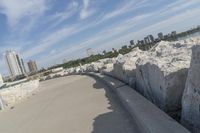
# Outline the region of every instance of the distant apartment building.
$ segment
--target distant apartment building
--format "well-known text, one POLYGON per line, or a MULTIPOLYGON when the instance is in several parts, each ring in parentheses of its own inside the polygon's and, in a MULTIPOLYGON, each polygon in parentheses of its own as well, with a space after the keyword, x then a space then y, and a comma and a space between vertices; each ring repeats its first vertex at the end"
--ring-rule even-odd
POLYGON ((153 43, 155 40, 153 36, 154 35, 150 35, 148 36, 150 43, 153 43))
POLYGON ((144 43, 145 45, 144 40, 138 40, 138 45, 144 45, 144 43))
POLYGON ((20 69, 21 73, 24 74, 25 73, 23 68, 21 60, 18 54, 16 54, 16 56, 20 69))
POLYGON ((147 44, 151 43, 150 42, 150 41, 149 37, 145 37, 144 39, 144 43, 147 44))
POLYGON ((131 46, 135 45, 134 40, 131 40, 130 43, 130 45, 133 45, 131 46))
POLYGON ((67 59, 63 59, 63 63, 67 63, 69 61, 67 59))
POLYGON ((24 73, 28 73, 26 71, 25 65, 23 59, 21 59, 21 62, 24 73))
POLYGON ((172 31, 171 33, 171 37, 172 35, 173 37, 176 36, 176 31, 172 31))
POLYGON ((23 69, 22 71, 21 63, 19 59, 19 55, 18 55, 13 51, 6 51, 5 56, 6 62, 8 66, 8 67, 11 77, 15 77, 19 76, 23 74, 23 69))
POLYGON ((145 37, 143 41, 144 41, 144 44, 150 44, 154 42, 155 40, 153 36, 154 35, 147 35, 149 36, 145 37))
POLYGON ((162 32, 158 33, 158 38, 161 40, 165 39, 164 38, 164 36, 162 32))
POLYGON ((27 64, 28 64, 29 72, 32 73, 36 73, 38 71, 37 66, 35 61, 30 60, 27 64))
POLYGON ((88 48, 87 50, 86 48, 87 55, 88 57, 94 55, 94 53, 92 49, 93 48, 88 48))

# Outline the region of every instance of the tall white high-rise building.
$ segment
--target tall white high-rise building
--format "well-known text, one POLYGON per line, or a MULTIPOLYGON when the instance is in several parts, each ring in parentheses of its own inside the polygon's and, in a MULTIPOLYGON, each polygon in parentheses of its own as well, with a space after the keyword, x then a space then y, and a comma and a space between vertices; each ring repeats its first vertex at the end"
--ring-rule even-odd
POLYGON ((23 74, 23 72, 20 66, 21 65, 19 59, 18 60, 19 56, 13 51, 6 51, 5 56, 6 62, 8 66, 10 74, 12 77, 15 77, 23 74))

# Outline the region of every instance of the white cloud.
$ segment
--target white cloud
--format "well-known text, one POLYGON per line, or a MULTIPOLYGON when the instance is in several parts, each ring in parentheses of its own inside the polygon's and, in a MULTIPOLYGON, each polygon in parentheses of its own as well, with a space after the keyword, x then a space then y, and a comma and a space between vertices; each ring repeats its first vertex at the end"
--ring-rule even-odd
MULTIPOLYGON (((23 57, 28 58, 32 57, 36 55, 44 52, 49 54, 46 55, 41 54, 42 57, 39 58, 38 61, 43 66, 49 63, 54 63, 59 60, 66 57, 77 57, 84 53, 86 48, 91 47, 97 49, 107 49, 113 47, 119 46, 125 42, 129 42, 129 39, 134 39, 142 37, 146 34, 150 34, 157 31, 165 29, 169 30, 169 27, 173 27, 173 25, 179 25, 176 27, 180 27, 179 23, 183 23, 184 21, 188 21, 188 19, 193 19, 197 16, 200 11, 199 9, 191 9, 187 11, 185 10, 190 6, 198 3, 198 1, 178 0, 177 1, 167 6, 163 6, 163 8, 135 16, 133 13, 133 16, 119 21, 103 27, 102 31, 97 31, 96 34, 85 39, 85 41, 81 40, 79 41, 83 43, 78 43, 76 42, 73 46, 72 44, 59 49, 59 47, 54 50, 49 49, 53 46, 54 47, 59 44, 59 42, 70 37, 71 36, 81 32, 94 26, 98 26, 99 23, 94 21, 91 23, 87 20, 87 24, 80 21, 76 22, 73 24, 62 26, 63 28, 58 29, 53 32, 49 34, 44 33, 40 40, 35 40, 31 44, 33 47, 27 50, 22 52, 23 57), (149 19, 150 20, 154 19, 154 24, 150 24, 143 27, 134 29, 134 27, 140 25, 141 22, 145 22, 149 19), (176 14, 176 12, 182 10, 186 11, 176 14), (51 54, 51 59, 48 55, 51 54), (162 20, 159 18, 164 18, 162 20)), ((34 11, 31 6, 18 4, 14 5, 10 4, 9 1, 14 1, 16 4, 16 0, 0 0, 0 12, 6 15, 8 19, 10 27, 19 23, 21 19, 27 16, 36 16, 41 14, 46 7, 44 3, 36 4, 37 2, 33 5, 41 7, 42 11, 34 11), (16 13, 12 12, 16 11, 16 13)), ((137 0, 127 0, 125 4, 108 13, 102 18, 101 17, 100 22, 104 22, 109 19, 120 16, 124 14, 132 12, 136 9, 147 5, 143 3, 151 0, 143 0, 138 2, 137 0)), ((67 6, 66 10, 50 15, 46 21, 52 22, 53 25, 48 25, 48 27, 55 27, 59 24, 63 22, 73 16, 79 9, 79 5, 75 1, 67 6)), ((94 13, 94 10, 92 10, 91 5, 92 5, 91 0, 83 0, 83 5, 79 14, 81 19, 85 19, 94 13)), ((26 2, 29 0, 21 0, 26 2)), ((33 21, 32 24, 36 24, 33 21)), ((42 0, 43 2, 46 0, 42 0)))
POLYGON ((94 27, 95 22, 84 26, 83 25, 82 23, 78 23, 73 25, 67 26, 63 28, 61 28, 48 35, 46 35, 40 40, 36 42, 34 42, 35 47, 32 48, 23 52, 23 56, 27 58, 30 57, 34 56, 43 52, 49 48, 54 45, 59 45, 56 43, 58 43, 63 40, 77 33, 79 33, 86 29, 91 28, 93 25, 94 27))
POLYGON ((23 56, 27 58, 38 54, 44 51, 51 46, 54 45, 60 41, 64 38, 66 37, 66 38, 71 35, 77 32, 78 32, 76 28, 76 26, 72 26, 74 27, 68 27, 61 29, 60 29, 53 33, 49 35, 44 38, 43 38, 37 42, 35 42, 36 46, 32 48, 23 52, 23 56))
POLYGON ((73 16, 78 10, 79 4, 75 1, 74 1, 70 3, 69 4, 65 10, 61 12, 57 12, 54 14, 49 16, 45 22, 45 23, 49 22, 53 22, 50 27, 51 28, 53 28, 61 23, 66 20, 73 16))
POLYGON ((190 9, 189 7, 192 6, 200 4, 200 1, 196 0, 190 0, 192 1, 184 0, 177 0, 177 1, 170 4, 166 6, 160 10, 159 10, 153 13, 158 16, 158 15, 162 16, 160 15, 166 15, 172 13, 172 14, 180 11, 190 9))
MULTIPOLYGON (((143 21, 149 17, 151 17, 156 14, 152 13, 137 16, 126 20, 121 23, 115 25, 102 31, 95 35, 90 37, 89 39, 84 42, 79 44, 76 44, 72 46, 62 50, 54 55, 53 59, 45 60, 42 65, 51 63, 55 62, 53 60, 59 61, 63 58, 67 57, 71 57, 72 53, 76 53, 78 54, 75 56, 77 57, 81 57, 84 52, 85 49, 89 47, 93 47, 94 48, 98 51, 105 49, 109 49, 113 47, 118 47, 124 44, 129 44, 129 40, 132 39, 138 39, 146 34, 150 34, 155 33, 161 30, 169 30, 169 28, 169 27, 184 28, 180 26, 182 25, 177 26, 177 25, 185 22, 186 21, 193 20, 199 14, 200 10, 200 9, 196 8, 198 9, 194 9, 183 12, 174 16, 172 16, 164 20, 155 22, 155 24, 139 29, 136 31, 128 31, 128 29, 132 28, 137 24, 138 24, 142 21, 143 21), (123 33, 123 32, 127 32, 128 33, 124 34, 123 33), (80 54, 80 52, 76 52, 78 51, 82 51, 80 54)), ((195 20, 199 22, 200 19, 195 20)), ((43 57, 44 59, 47 57, 43 57)), ((171 29, 173 30, 173 28, 170 28, 171 29)), ((159 17, 161 16, 156 16, 159 17)))
POLYGON ((54 49, 50 51, 51 56, 52 55, 56 53, 57 51, 54 49))
POLYGON ((45 0, 19 0, 21 1, 13 0, 0 0, 0 13, 6 15, 8 22, 9 26, 13 27, 17 25, 23 18, 29 16, 27 17, 32 17, 39 14, 43 13, 46 8, 45 5, 45 0))
MULTIPOLYGON (((96 34, 87 39, 81 43, 77 43, 71 46, 67 47, 63 49, 58 50, 58 52, 54 53, 53 57, 48 59, 46 58, 50 55, 46 55, 39 60, 43 60, 40 62, 41 66, 53 64, 58 61, 62 60, 62 58, 66 57, 70 58, 72 54, 76 52, 76 57, 80 56, 81 53, 77 52, 80 50, 85 51, 83 50, 89 47, 96 47, 98 46, 98 48, 103 49, 102 45, 106 49, 112 47, 111 43, 109 43, 113 41, 110 41, 112 37, 118 36, 128 29, 129 29, 134 26, 134 23, 138 23, 141 21, 139 20, 145 19, 148 15, 141 15, 134 17, 130 20, 125 21, 127 22, 117 24, 112 26, 113 27, 108 27, 96 34), (95 43, 95 46, 94 45, 95 43), (104 45, 105 44, 107 45, 104 45)), ((121 39, 121 37, 118 37, 118 40, 121 39)), ((120 43, 121 43, 121 41, 117 42, 120 43)))
POLYGON ((118 5, 120 6, 118 7, 114 10, 104 15, 103 19, 102 17, 102 21, 103 21, 119 16, 126 13, 134 10, 138 8, 144 7, 145 6, 149 4, 145 3, 147 4, 144 3, 148 1, 149 0, 140 0, 142 1, 134 0, 129 0, 131 1, 126 1, 122 4, 118 5))
MULTIPOLYGON (((186 24, 182 25, 184 23, 187 21, 193 21, 193 23, 195 24, 194 22, 196 21, 200 21, 200 18, 196 18, 199 14, 200 13, 200 9, 199 8, 195 8, 195 9, 188 10, 180 14, 176 15, 164 20, 157 22, 156 23, 152 25, 139 30, 137 33, 138 34, 144 35, 144 33, 147 33, 148 34, 156 32, 160 30, 169 30, 169 26, 170 27, 176 28, 179 29, 181 28, 182 29, 188 25, 192 26, 191 25, 191 23, 186 24)), ((171 29, 173 28, 170 28, 170 30, 171 29)))
POLYGON ((83 6, 80 12, 80 18, 83 19, 84 19, 90 16, 94 13, 94 10, 90 8, 91 0, 83 0, 83 6))

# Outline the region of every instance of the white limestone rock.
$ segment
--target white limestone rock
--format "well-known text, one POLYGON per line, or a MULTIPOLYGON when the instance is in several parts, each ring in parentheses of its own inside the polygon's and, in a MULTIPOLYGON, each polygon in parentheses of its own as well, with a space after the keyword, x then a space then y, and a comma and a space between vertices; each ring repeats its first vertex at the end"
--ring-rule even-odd
POLYGON ((114 76, 120 80, 124 82, 129 84, 131 86, 135 88, 136 79, 136 75, 135 71, 136 67, 135 63, 138 58, 144 54, 145 54, 145 52, 140 50, 139 48, 137 48, 133 49, 130 53, 123 55, 119 55, 117 58, 117 60, 115 64, 114 65, 114 76))
POLYGON ((17 102, 24 98, 29 96, 35 91, 36 91, 39 85, 39 80, 31 80, 33 81, 28 81, 24 83, 19 83, 21 84, 16 85, 0 90, 0 103, 1 109, 4 109, 6 107, 10 107, 12 106, 17 102))
POLYGON ((113 65, 116 61, 116 58, 107 58, 105 59, 104 59, 97 61, 102 63, 98 65, 98 70, 100 71, 97 71, 103 74, 110 75, 108 76, 113 76, 113 65))
POLYGON ((186 84, 182 100, 182 123, 187 127, 193 131, 195 133, 199 133, 200 131, 200 45, 194 45, 192 49, 192 58, 189 70, 186 84))
POLYGON ((104 62, 99 61, 98 62, 94 62, 88 65, 87 68, 87 72, 99 72, 102 68, 104 64, 102 63, 104 62))
POLYGON ((181 100, 184 88, 185 88, 185 83, 187 75, 187 71, 189 67, 191 56, 191 48, 193 44, 189 43, 185 44, 185 43, 180 41, 178 42, 161 42, 156 46, 150 50, 144 55, 141 56, 136 62, 136 75, 137 83, 136 87, 138 91, 142 93, 145 97, 154 103, 159 107, 168 113, 173 112, 179 111, 181 107, 181 100))
POLYGON ((123 81, 124 76, 123 69, 123 64, 125 63, 125 59, 123 55, 119 54, 116 59, 116 61, 113 65, 113 73, 114 73, 113 77, 115 77, 120 80, 123 81))
POLYGON ((75 68, 70 68, 66 70, 66 72, 68 75, 72 74, 76 72, 75 68))
POLYGON ((111 62, 110 64, 106 64, 105 63, 104 68, 101 72, 101 73, 106 75, 111 76, 113 77, 114 73, 113 72, 113 64, 111 62))
POLYGON ((82 66, 80 66, 80 71, 78 72, 101 72, 104 68, 105 70, 105 65, 106 65, 113 62, 113 59, 107 58, 109 59, 103 59, 95 62, 89 63, 91 64, 86 64, 82 66))
POLYGON ((105 58, 107 59, 102 59, 98 61, 103 62, 104 65, 108 64, 112 64, 116 62, 116 58, 105 58))

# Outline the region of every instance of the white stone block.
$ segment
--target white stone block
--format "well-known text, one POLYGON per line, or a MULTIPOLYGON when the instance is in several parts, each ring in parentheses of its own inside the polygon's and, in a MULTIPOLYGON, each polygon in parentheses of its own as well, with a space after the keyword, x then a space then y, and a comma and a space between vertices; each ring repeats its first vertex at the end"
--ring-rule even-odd
POLYGON ((192 51, 192 59, 191 61, 186 84, 182 100, 182 123, 187 127, 193 131, 195 133, 199 133, 200 131, 200 45, 195 45, 197 46, 193 46, 192 51))
POLYGON ((187 71, 189 67, 191 56, 191 48, 193 44, 189 43, 185 44, 181 42, 160 42, 159 44, 150 50, 144 55, 139 58, 136 62, 136 68, 137 66, 136 73, 137 84, 136 86, 137 90, 142 93, 145 97, 154 103, 159 107, 170 114, 171 115, 173 115, 173 113, 179 112, 181 108, 181 100, 184 88, 185 88, 185 84, 187 75, 187 71))

